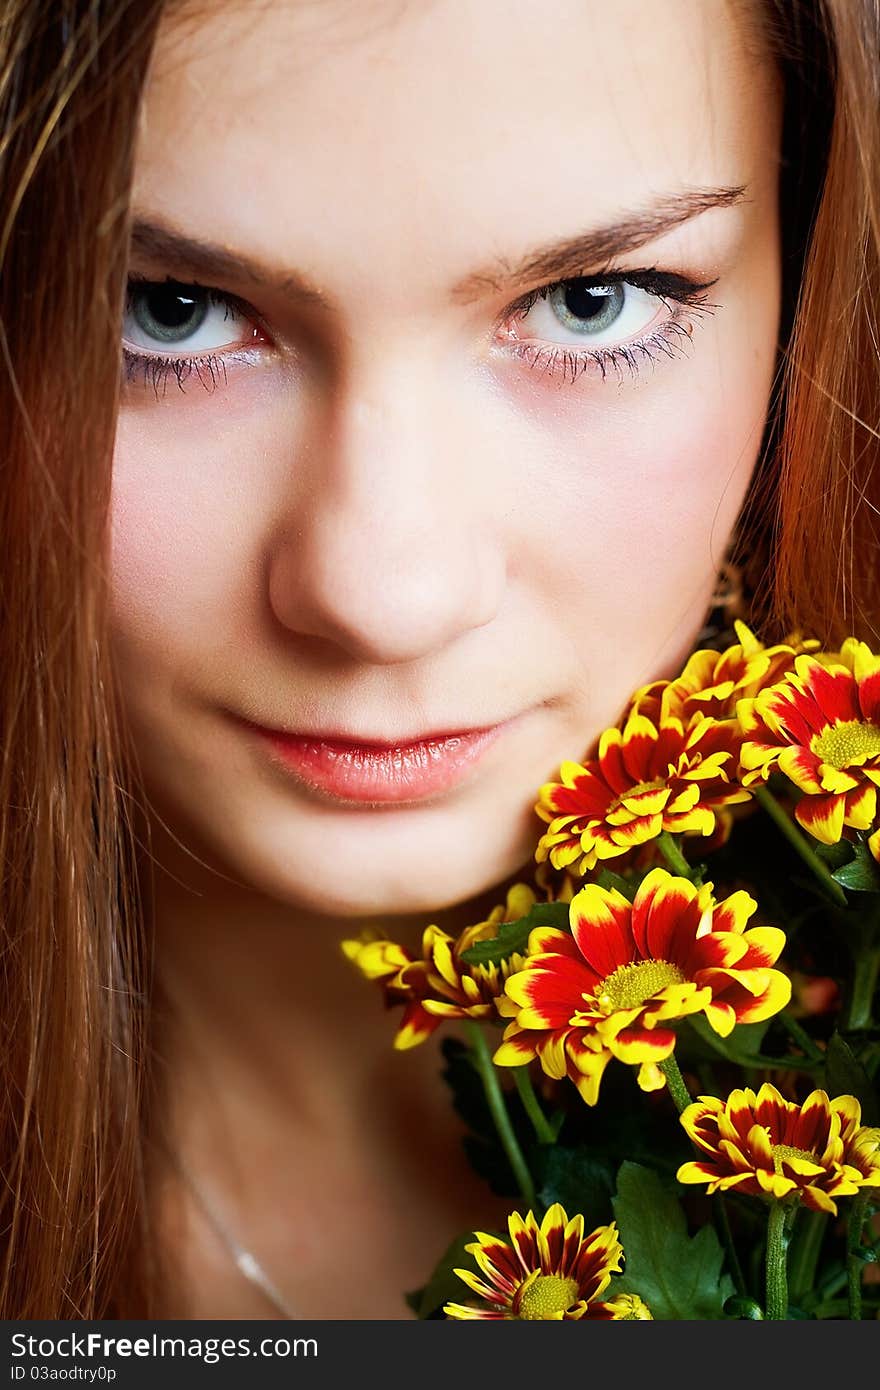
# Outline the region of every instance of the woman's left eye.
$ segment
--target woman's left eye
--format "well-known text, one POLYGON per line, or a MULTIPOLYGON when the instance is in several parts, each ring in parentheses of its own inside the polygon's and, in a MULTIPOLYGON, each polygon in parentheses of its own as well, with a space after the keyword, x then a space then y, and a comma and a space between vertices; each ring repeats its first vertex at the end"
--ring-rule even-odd
POLYGON ((624 368, 634 377, 642 363, 661 354, 670 357, 690 345, 695 315, 713 311, 704 293, 714 281, 700 283, 679 275, 650 269, 623 274, 616 272, 606 280, 579 276, 542 286, 518 300, 510 312, 512 325, 506 342, 513 352, 534 366, 541 365, 550 373, 571 371, 571 380, 591 366, 605 378, 611 369, 622 378, 624 368))
POLYGON ((603 285, 577 279, 547 287, 538 303, 534 304, 521 319, 521 323, 529 320, 532 332, 545 339, 553 335, 561 326, 569 336, 565 339, 570 345, 595 347, 620 342, 644 332, 658 314, 658 297, 625 281, 603 285))

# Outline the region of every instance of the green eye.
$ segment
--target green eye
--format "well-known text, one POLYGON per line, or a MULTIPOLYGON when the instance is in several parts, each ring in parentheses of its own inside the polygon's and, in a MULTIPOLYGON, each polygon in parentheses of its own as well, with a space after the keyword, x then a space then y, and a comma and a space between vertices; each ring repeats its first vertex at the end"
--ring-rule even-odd
POLYGON ((204 323, 210 308, 206 293, 170 284, 146 284, 133 286, 130 292, 130 314, 135 323, 146 336, 165 346, 174 345, 193 335, 204 323))
POLYGON ((613 326, 623 312, 626 296, 624 284, 592 285, 582 280, 570 280, 554 288, 546 300, 565 326, 577 333, 599 333, 613 326))

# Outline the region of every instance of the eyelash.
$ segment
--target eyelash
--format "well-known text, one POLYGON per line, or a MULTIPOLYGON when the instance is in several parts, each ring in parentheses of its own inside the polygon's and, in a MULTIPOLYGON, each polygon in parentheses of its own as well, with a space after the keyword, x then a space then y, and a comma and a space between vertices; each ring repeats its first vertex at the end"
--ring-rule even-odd
MULTIPOLYGON (((691 316, 712 313, 719 306, 709 303, 705 293, 716 281, 698 282, 670 272, 663 272, 653 268, 607 272, 586 277, 569 277, 540 286, 520 298, 504 312, 504 321, 522 320, 538 299, 546 299, 557 290, 581 281, 587 288, 623 283, 645 290, 667 306, 678 306, 670 318, 644 338, 611 347, 575 348, 508 339, 508 349, 532 368, 543 367, 542 374, 559 375, 563 385, 569 372, 571 384, 591 366, 600 372, 603 383, 613 370, 621 383, 626 369, 631 379, 638 377, 643 362, 655 363, 660 356, 671 358, 686 351, 694 331, 691 316)), ((221 377, 224 385, 228 382, 225 359, 242 353, 225 352, 189 357, 146 354, 122 347, 124 378, 130 383, 140 376, 144 386, 151 385, 157 398, 166 391, 169 376, 174 376, 180 390, 193 374, 208 392, 215 390, 221 377)), ((126 305, 131 301, 132 287, 164 283, 203 290, 212 305, 232 307, 247 318, 246 306, 233 295, 194 282, 179 282, 168 276, 163 283, 142 276, 129 276, 126 305)))
MULTIPOLYGON (((212 353, 190 357, 142 353, 122 346, 122 362, 125 380, 131 384, 139 375, 144 386, 151 385, 158 400, 161 387, 163 396, 170 376, 176 377, 179 389, 183 392, 183 383, 195 374, 203 388, 212 393, 217 387, 219 377, 227 385, 226 357, 241 356, 241 349, 237 352, 212 353), (210 377, 210 386, 203 378, 203 372, 210 377)), ((245 305, 234 296, 193 281, 181 282, 169 276, 163 281, 157 281, 145 276, 129 275, 126 296, 126 309, 130 308, 134 286, 170 285, 180 289, 200 289, 211 305, 234 309, 244 317, 248 317, 245 305)))
POLYGON ((615 346, 583 349, 559 345, 551 346, 513 340, 508 343, 510 350, 533 368, 539 366, 551 374, 561 373, 561 384, 565 384, 567 372, 571 373, 570 382, 592 366, 600 371, 603 383, 611 370, 622 383, 627 368, 631 380, 638 377, 643 362, 650 361, 652 366, 660 356, 671 358, 686 351, 691 342, 693 327, 692 317, 713 313, 719 306, 709 302, 705 292, 718 282, 714 279, 701 283, 684 276, 651 268, 607 272, 587 277, 569 277, 537 288, 519 299, 504 317, 522 319, 539 299, 546 299, 556 290, 580 281, 587 287, 628 284, 649 292, 669 308, 671 303, 678 306, 672 316, 646 337, 615 346))

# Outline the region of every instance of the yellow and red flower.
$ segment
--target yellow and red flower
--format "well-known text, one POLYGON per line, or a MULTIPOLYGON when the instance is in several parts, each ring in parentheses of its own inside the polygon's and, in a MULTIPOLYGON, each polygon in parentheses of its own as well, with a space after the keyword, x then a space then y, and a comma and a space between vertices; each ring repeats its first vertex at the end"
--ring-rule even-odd
POLYGON ((756 1093, 749 1089, 734 1090, 726 1101, 704 1096, 683 1111, 680 1121, 702 1156, 678 1169, 678 1181, 688 1184, 706 1184, 708 1193, 734 1188, 741 1193, 784 1201, 800 1201, 815 1211, 838 1212, 834 1198, 855 1195, 863 1186, 880 1187, 880 1131, 862 1126, 859 1101, 847 1095, 831 1100, 823 1090, 814 1090, 802 1105, 787 1100, 768 1082, 756 1093))
POLYGON ((606 1307, 614 1310, 613 1320, 653 1320, 653 1315, 648 1306, 638 1295, 630 1294, 620 1294, 607 1301, 606 1307))
POLYGON ((860 831, 872 828, 877 812, 877 786, 880 782, 880 658, 872 653, 866 644, 849 637, 835 657, 797 656, 794 669, 780 683, 738 703, 738 717, 745 736, 740 755, 743 785, 750 786, 764 779, 777 768, 804 793, 795 806, 795 817, 805 830, 825 844, 835 844, 842 838, 845 825, 860 831))
POLYGON ((835 1103, 841 1116, 841 1138, 843 1143, 845 1163, 858 1170, 862 1177, 861 1186, 880 1187, 880 1128, 861 1125, 861 1109, 859 1101, 851 1096, 839 1097, 835 1103))
POLYGON ((386 1006, 404 1005, 403 1017, 393 1044, 398 1049, 406 1049, 427 1040, 444 1019, 467 1018, 478 1020, 497 1017, 496 1001, 510 972, 521 968, 523 957, 515 952, 500 964, 471 965, 462 959, 463 953, 478 942, 497 937, 501 924, 526 916, 537 899, 532 888, 520 882, 510 889, 505 904, 495 907, 485 921, 466 928, 457 939, 432 924, 423 932, 421 957, 417 957, 400 944, 372 933, 340 943, 345 954, 367 979, 377 982, 384 991, 386 1006))
POLYGON ((494 1059, 498 1065, 521 1066, 537 1056, 544 1071, 556 1080, 569 1076, 589 1106, 597 1102, 602 1073, 612 1057, 639 1067, 639 1085, 648 1091, 666 1083, 658 1064, 674 1052, 675 1036, 671 1023, 701 1011, 717 1033, 726 1037, 737 1023, 768 1019, 787 1004, 792 989, 788 977, 773 967, 786 941, 782 930, 770 927, 746 928, 757 903, 741 889, 719 903, 713 899, 711 882, 700 888, 657 867, 643 879, 631 904, 621 893, 589 883, 570 904, 571 934, 552 928, 536 928, 529 936, 527 956, 520 969, 510 974, 497 1012, 511 1019, 494 1059))
POLYGON ((778 681, 792 668, 797 654, 816 650, 820 644, 814 639, 803 640, 798 633, 791 634, 781 643, 767 647, 758 640, 744 622, 736 620, 733 626, 740 641, 721 652, 702 648, 690 656, 681 675, 673 680, 655 681, 637 690, 632 697, 631 706, 655 721, 675 717, 687 722, 699 713, 721 720, 735 718, 738 699, 756 696, 760 690, 778 681))
POLYGON ((619 856, 664 832, 709 836, 713 833, 720 808, 751 799, 736 779, 741 734, 735 721, 720 722, 697 713, 688 723, 672 716, 655 721, 632 709, 622 730, 616 727, 606 729, 599 740, 598 757, 583 765, 567 760, 560 768, 561 781, 543 784, 535 810, 549 827, 540 840, 535 854, 539 864, 548 858, 556 869, 569 868, 581 877, 599 861, 619 856))
POLYGON ((472 1254, 484 1278, 460 1267, 454 1271, 483 1302, 477 1305, 449 1303, 443 1308, 448 1318, 463 1320, 620 1320, 650 1316, 641 1300, 630 1296, 603 1302, 599 1297, 608 1287, 612 1274, 620 1272, 623 1253, 614 1223, 599 1227, 585 1237, 583 1215, 568 1216, 559 1203, 550 1206, 540 1225, 530 1210, 524 1219, 516 1211, 508 1217, 509 1241, 490 1234, 475 1231, 476 1240, 464 1248, 472 1254), (635 1311, 635 1303, 644 1311, 635 1311))

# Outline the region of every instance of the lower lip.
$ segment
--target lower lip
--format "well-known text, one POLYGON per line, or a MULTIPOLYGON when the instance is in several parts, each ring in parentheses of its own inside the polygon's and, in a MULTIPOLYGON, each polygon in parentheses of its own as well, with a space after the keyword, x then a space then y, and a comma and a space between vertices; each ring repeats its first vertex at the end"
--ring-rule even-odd
POLYGON ((273 762, 313 789, 340 800, 369 803, 396 803, 417 801, 441 794, 456 786, 501 734, 507 724, 500 724, 487 729, 457 733, 398 746, 353 743, 340 740, 281 735, 252 725, 248 726, 268 745, 273 762))

